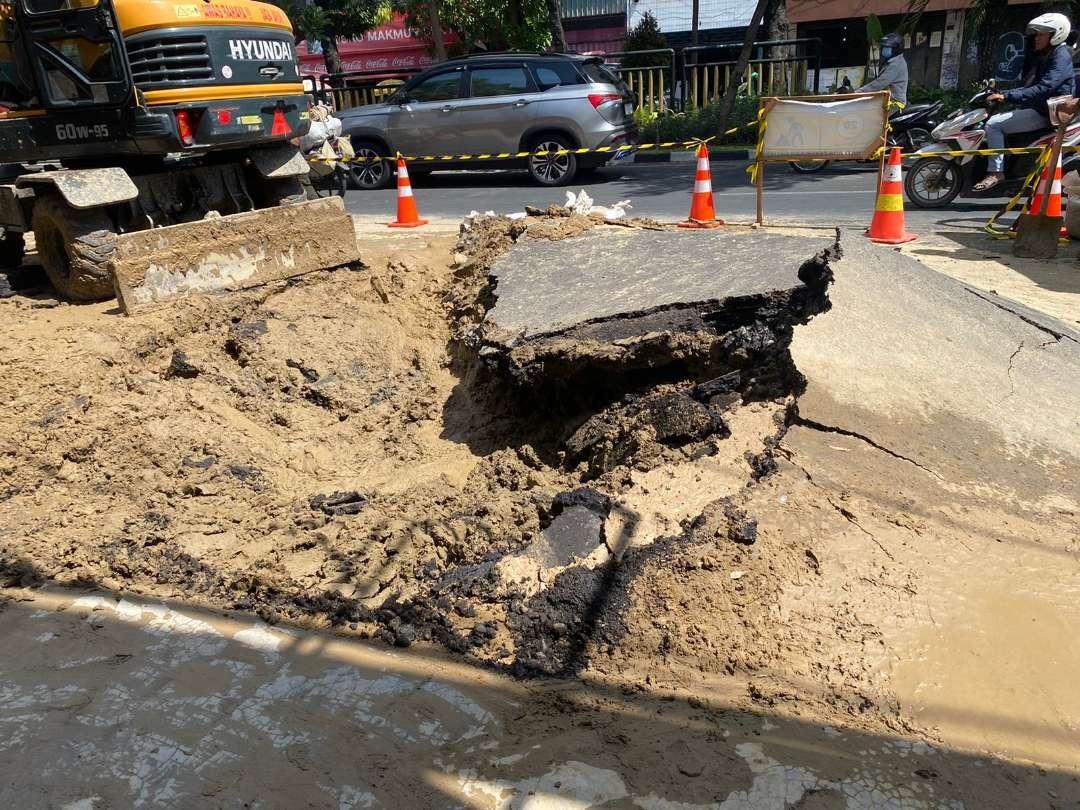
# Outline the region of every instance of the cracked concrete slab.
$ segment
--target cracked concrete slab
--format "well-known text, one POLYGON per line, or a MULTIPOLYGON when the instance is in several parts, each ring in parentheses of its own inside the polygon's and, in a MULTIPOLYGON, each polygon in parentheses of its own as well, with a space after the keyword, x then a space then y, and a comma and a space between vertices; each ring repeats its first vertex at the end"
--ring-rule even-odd
POLYGON ((845 258, 830 293, 832 311, 799 331, 792 345, 793 360, 809 382, 798 408, 802 420, 863 439, 956 485, 966 481, 976 469, 1003 493, 1022 498, 1058 490, 1067 501, 1080 504, 1080 485, 1067 473, 1080 457, 1080 335, 1065 324, 1021 305, 978 290, 936 272, 897 251, 879 247, 858 239, 845 239, 845 258), (1009 460, 1021 456, 1038 462, 1018 467, 1009 460))
POLYGON ((1080 334, 1074 328, 1047 314, 989 292, 966 287, 967 292, 992 304, 1003 311, 1010 313, 1037 329, 1049 335, 1055 340, 1070 340, 1075 343, 1080 343, 1080 334))

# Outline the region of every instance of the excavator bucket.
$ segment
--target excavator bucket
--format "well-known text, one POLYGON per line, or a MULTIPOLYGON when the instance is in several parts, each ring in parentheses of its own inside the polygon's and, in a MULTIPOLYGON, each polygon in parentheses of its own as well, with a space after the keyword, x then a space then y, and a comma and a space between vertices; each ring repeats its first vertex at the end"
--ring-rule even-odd
POLYGON ((340 198, 332 197, 119 235, 111 265, 120 308, 128 316, 154 304, 185 294, 244 289, 350 263, 360 258, 354 226, 340 198))

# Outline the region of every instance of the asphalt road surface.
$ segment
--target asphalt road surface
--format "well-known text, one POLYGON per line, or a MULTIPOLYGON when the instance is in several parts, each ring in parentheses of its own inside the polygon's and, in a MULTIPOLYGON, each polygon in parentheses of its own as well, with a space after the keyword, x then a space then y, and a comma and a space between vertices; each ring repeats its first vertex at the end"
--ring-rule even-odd
MULTIPOLYGON (((498 171, 440 172, 411 179, 421 216, 460 218, 473 211, 520 212, 526 204, 540 206, 564 202, 567 189, 585 189, 597 204, 606 205, 629 199, 632 205, 631 215, 652 217, 664 221, 682 220, 688 215, 695 165, 691 162, 671 163, 627 163, 608 166, 566 188, 543 188, 535 185, 524 171, 498 171)), ((765 205, 766 221, 851 226, 870 224, 876 191, 876 169, 861 164, 835 164, 819 175, 797 175, 784 164, 771 165, 766 171, 765 205)), ((750 185, 743 161, 714 161, 712 165, 714 195, 718 216, 737 222, 751 222, 755 213, 755 189, 750 185)), ((950 229, 977 229, 983 225, 1004 200, 959 201, 940 211, 921 211, 906 204, 908 227, 914 232, 950 229)), ((392 216, 395 210, 395 189, 378 192, 350 191, 345 201, 352 214, 371 216, 392 216)))

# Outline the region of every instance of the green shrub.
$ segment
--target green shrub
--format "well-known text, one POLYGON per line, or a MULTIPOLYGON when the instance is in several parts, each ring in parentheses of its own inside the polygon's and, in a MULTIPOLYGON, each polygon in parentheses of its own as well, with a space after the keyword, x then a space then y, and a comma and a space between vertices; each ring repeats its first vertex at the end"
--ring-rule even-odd
MULTIPOLYGON (((692 108, 682 113, 666 112, 658 115, 639 110, 635 115, 643 141, 685 141, 697 138, 703 139, 715 136, 714 143, 747 144, 756 142, 756 128, 744 128, 733 135, 719 138, 721 102, 717 100, 701 108, 692 108)), ((736 98, 726 129, 741 127, 756 121, 759 101, 756 96, 740 96, 736 98)))
POLYGON ((643 106, 639 106, 634 111, 634 119, 644 140, 653 140, 658 130, 659 122, 662 116, 667 114, 647 108, 643 106), (646 138, 647 133, 649 137, 646 138))

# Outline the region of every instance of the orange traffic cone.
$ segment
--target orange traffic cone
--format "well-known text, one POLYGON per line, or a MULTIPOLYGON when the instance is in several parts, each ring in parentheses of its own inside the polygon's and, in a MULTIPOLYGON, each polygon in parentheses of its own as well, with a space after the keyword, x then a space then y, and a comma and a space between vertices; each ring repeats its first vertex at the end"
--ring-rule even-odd
POLYGON ((918 236, 906 232, 904 219, 901 155, 901 149, 895 146, 891 151, 888 163, 885 168, 876 202, 875 210, 870 227, 866 234, 874 242, 886 244, 901 244, 915 240, 918 236))
POLYGON ((405 160, 399 155, 397 161, 397 186, 398 190, 397 203, 397 220, 388 225, 392 228, 412 228, 428 224, 428 220, 420 220, 416 206, 405 160))
POLYGON ((1046 217, 1062 217, 1062 160, 1060 154, 1059 156, 1052 183, 1049 179, 1049 165, 1045 166, 1029 209, 1029 213, 1038 215, 1042 213, 1041 207, 1043 200, 1043 196, 1048 184, 1050 185, 1050 196, 1047 204, 1046 217))
POLYGON ((706 145, 702 142, 697 149, 697 164, 696 175, 691 207, 688 220, 679 224, 679 228, 716 228, 724 224, 723 220, 717 219, 714 207, 709 159, 706 145))

